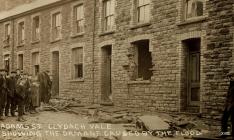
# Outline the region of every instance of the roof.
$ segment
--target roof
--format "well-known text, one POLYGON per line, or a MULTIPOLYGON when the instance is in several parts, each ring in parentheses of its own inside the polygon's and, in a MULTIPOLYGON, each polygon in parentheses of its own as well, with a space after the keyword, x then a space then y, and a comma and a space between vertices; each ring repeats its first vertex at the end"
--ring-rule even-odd
POLYGON ((36 8, 42 7, 56 2, 63 1, 61 0, 36 0, 30 3, 24 4, 23 4, 14 8, 12 8, 12 9, 0 12, 0 20, 2 20, 9 17, 17 15, 22 13, 27 12, 36 8))

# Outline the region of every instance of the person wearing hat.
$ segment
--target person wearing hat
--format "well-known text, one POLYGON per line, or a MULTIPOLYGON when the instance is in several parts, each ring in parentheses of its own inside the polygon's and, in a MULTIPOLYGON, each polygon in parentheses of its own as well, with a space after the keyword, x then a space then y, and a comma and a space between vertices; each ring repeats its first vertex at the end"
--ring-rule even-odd
POLYGON ((6 70, 4 69, 0 69, 0 120, 4 120, 3 113, 6 103, 8 89, 7 86, 6 74, 6 70))
POLYGON ((16 71, 16 78, 17 80, 21 78, 21 71, 22 70, 18 69, 16 71))
POLYGON ((26 82, 27 82, 25 78, 21 78, 17 80, 16 87, 16 95, 15 93, 16 100, 18 107, 18 117, 17 121, 25 121, 27 120, 23 117, 24 113, 24 109, 26 89, 26 82))
POLYGON ((10 108, 11 116, 15 116, 16 102, 15 98, 16 84, 16 71, 12 71, 9 78, 8 79, 8 85, 9 91, 7 95, 7 103, 5 109, 5 116, 9 116, 9 110, 10 108))
POLYGON ((228 132, 228 122, 230 115, 231 117, 232 128, 232 132, 231 134, 233 138, 234 136, 234 72, 232 69, 227 75, 230 81, 230 83, 226 99, 225 109, 224 110, 221 122, 221 135, 220 137, 224 138, 230 135, 230 132, 228 132))

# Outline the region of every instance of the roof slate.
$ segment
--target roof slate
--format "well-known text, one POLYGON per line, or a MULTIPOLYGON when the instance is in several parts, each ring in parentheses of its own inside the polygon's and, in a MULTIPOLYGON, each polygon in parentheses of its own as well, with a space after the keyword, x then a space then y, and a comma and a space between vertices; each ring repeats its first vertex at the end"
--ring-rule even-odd
POLYGON ((34 2, 26 4, 21 5, 6 11, 0 12, 0 20, 2 20, 9 17, 17 15, 22 13, 27 12, 36 8, 42 7, 56 2, 61 1, 63 0, 35 0, 34 2))

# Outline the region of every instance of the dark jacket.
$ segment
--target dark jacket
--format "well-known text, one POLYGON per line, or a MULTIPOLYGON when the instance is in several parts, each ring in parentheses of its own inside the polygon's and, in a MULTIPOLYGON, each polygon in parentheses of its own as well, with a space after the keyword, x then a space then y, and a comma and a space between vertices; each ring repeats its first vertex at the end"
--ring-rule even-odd
POLYGON ((9 88, 8 96, 13 97, 15 96, 16 88, 16 78, 14 77, 9 77, 8 80, 8 90, 9 88))
POLYGON ((7 78, 4 78, 1 74, 0 76, 0 93, 6 93, 8 89, 7 84, 7 78))
POLYGON ((17 81, 16 88, 16 97, 23 99, 25 98, 26 92, 26 81, 23 82, 23 80, 26 80, 24 79, 20 79, 17 81), (24 83, 22 85, 21 81, 22 82, 24 83))
POLYGON ((1 74, 0 77, 0 106, 4 106, 6 102, 7 98, 7 87, 6 78, 4 78, 1 74))

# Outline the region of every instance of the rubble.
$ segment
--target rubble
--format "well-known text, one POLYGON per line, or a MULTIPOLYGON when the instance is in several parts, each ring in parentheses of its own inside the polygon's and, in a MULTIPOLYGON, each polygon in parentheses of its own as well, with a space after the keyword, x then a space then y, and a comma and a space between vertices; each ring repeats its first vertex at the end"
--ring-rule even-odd
MULTIPOLYGON (((142 113, 140 111, 134 110, 127 108, 122 108, 114 106, 108 106, 104 105, 104 106, 98 104, 90 105, 82 105, 79 100, 71 99, 52 99, 49 104, 44 106, 44 111, 53 111, 57 112, 62 111, 70 113, 89 118, 89 123, 107 123, 115 125, 122 125, 125 131, 130 133, 137 132, 144 132, 142 131, 151 132, 149 134, 155 137, 176 137, 175 132, 178 131, 182 133, 187 131, 192 130, 204 133, 209 133, 209 126, 205 125, 203 121, 201 121, 201 117, 195 115, 175 114, 171 114, 171 115, 163 113, 152 114, 142 113), (170 132, 173 134, 167 135, 158 135, 159 132, 170 132)), ((90 140, 116 140, 113 138, 108 138, 98 137, 94 138, 84 137, 83 140, 90 140)), ((184 138, 191 139, 191 136, 183 136, 184 138)))
POLYGON ((148 130, 169 130, 169 126, 170 128, 169 124, 162 120, 160 117, 156 116, 145 115, 140 117, 139 116, 138 123, 139 123, 143 124, 147 131, 148 130))

